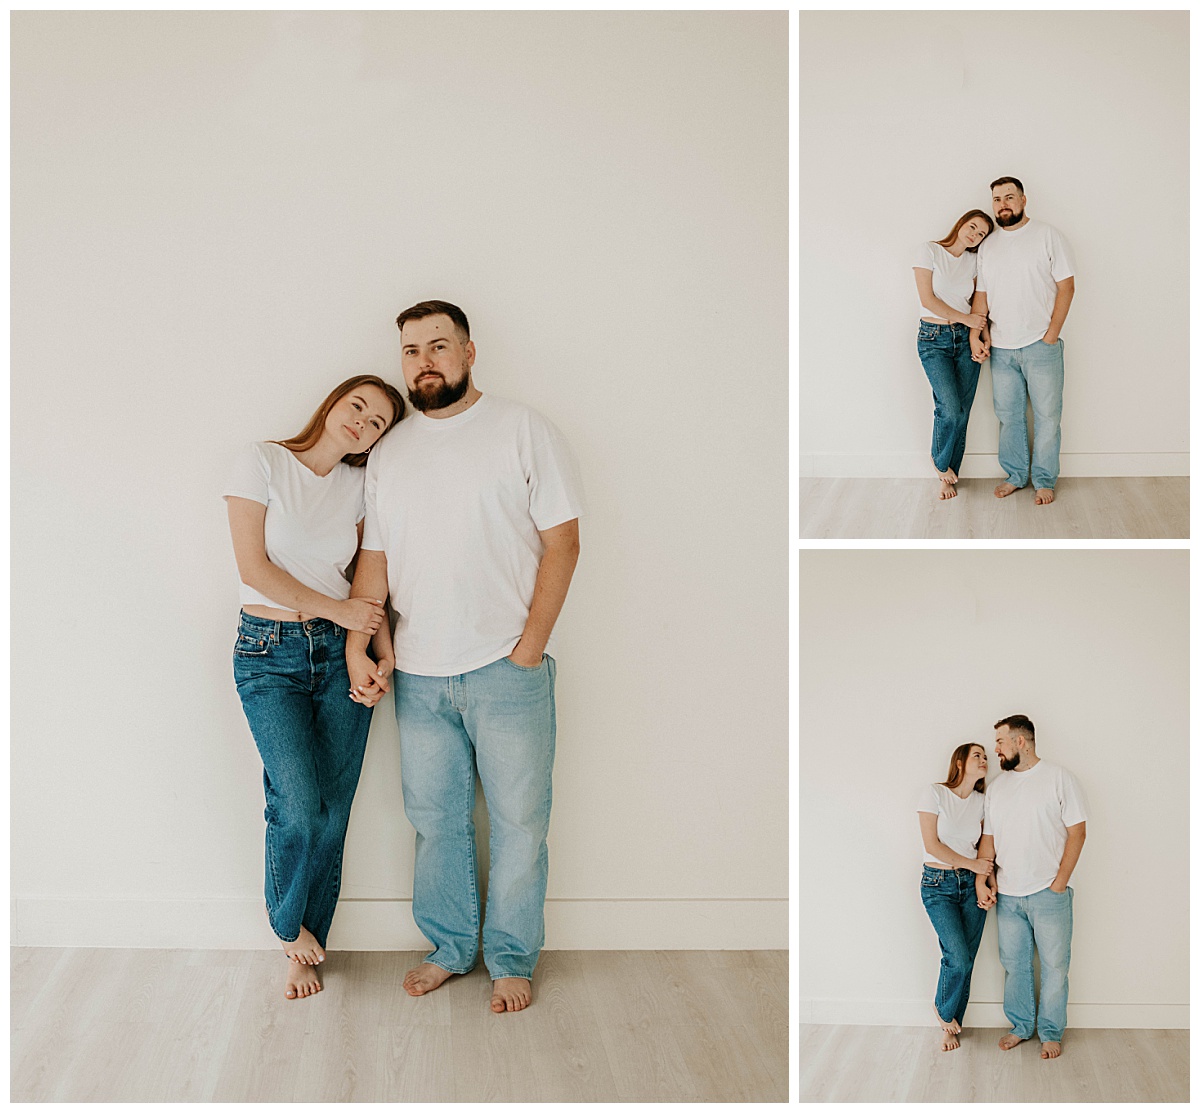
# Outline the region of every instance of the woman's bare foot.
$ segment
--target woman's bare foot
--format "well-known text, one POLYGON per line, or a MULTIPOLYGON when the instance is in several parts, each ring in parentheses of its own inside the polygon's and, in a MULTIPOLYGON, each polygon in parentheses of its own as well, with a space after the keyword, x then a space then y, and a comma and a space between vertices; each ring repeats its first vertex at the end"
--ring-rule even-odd
POLYGON ((932 456, 930 458, 941 479, 952 484, 956 484, 960 479, 954 469, 949 467, 944 471, 938 470, 932 456))
POLYGON ((1025 1041, 1022 1037, 1018 1037, 1012 1033, 1008 1033, 1001 1038, 998 1045, 1000 1049, 1006 1051, 1015 1047, 1020 1043, 1025 1041))
POLYGON ((300 964, 315 965, 324 961, 326 954, 310 931, 302 926, 299 935, 296 940, 289 942, 283 942, 283 949, 289 958, 300 964))
POLYGON ((943 1051, 948 1051, 956 1049, 960 1046, 959 1040, 957 1034, 947 1031, 943 1031, 941 1047, 943 1051))
POLYGON ((492 1011, 497 1013, 521 1011, 531 1003, 531 982, 523 978, 505 977, 494 980, 491 1007, 492 1011))
POLYGON ((1042 505, 1054 502, 1054 489, 1036 489, 1035 494, 1035 505, 1042 505))
POLYGON ((941 481, 939 493, 939 500, 945 500, 956 497, 957 492, 955 487, 951 481, 943 477, 941 481))
POLYGON ((1013 484, 1006 482, 994 487, 994 497, 1001 498, 1007 497, 1019 489, 1013 484))
POLYGON ((421 996, 439 987, 452 975, 449 971, 430 963, 423 963, 418 966, 409 970, 404 979, 403 984, 404 989, 412 996, 421 996))
POLYGON ((1042 1043, 1041 1058, 1046 1059, 1051 1059, 1061 1056, 1061 1043, 1057 1041, 1046 1041, 1042 1043))
POLYGON ((945 1032, 953 1034, 957 1034, 961 1032, 961 1027, 955 1018, 948 1021, 942 1020, 935 1007, 935 1016, 938 1026, 945 1032))
POLYGON ((285 997, 289 999, 298 999, 320 992, 322 988, 316 970, 313 966, 291 960, 287 963, 288 971, 285 983, 285 997))

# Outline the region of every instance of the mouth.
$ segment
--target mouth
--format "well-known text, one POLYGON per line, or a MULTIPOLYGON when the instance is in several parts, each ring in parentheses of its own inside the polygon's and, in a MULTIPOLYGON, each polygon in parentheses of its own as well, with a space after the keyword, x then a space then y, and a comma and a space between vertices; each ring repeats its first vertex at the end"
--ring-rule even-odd
POLYGON ((431 379, 444 381, 443 376, 437 373, 431 372, 421 374, 416 381, 419 384, 428 379, 431 379))
POLYGON ((344 427, 356 441, 361 439, 360 438, 359 434, 352 428, 348 426, 344 426, 344 427))

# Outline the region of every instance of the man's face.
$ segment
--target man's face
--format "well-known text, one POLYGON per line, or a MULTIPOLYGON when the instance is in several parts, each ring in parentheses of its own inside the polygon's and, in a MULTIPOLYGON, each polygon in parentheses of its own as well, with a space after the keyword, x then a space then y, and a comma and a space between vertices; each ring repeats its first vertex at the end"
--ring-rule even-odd
POLYGON ((402 350, 401 354, 402 370, 412 403, 416 409, 423 411, 443 409, 457 401, 465 394, 469 384, 469 375, 475 356, 474 342, 463 340, 451 319, 443 313, 405 322, 401 335, 402 350))
POLYGON ((1001 768, 1006 771, 1011 771, 1020 763, 1022 754, 1018 751, 1018 742, 1022 736, 1014 734, 1006 724, 996 728, 995 743, 995 752, 1000 760, 1001 768))
POLYGON ((995 187, 992 192, 992 199, 994 214, 998 224, 1002 227, 1009 227, 1020 222, 1024 218, 1025 197, 1012 182, 1006 182, 995 187))

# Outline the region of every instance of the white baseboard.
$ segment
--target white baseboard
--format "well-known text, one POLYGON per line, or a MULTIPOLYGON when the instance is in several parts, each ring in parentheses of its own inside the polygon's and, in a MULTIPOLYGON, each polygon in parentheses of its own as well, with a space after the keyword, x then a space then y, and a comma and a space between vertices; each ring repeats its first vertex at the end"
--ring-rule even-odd
MULTIPOLYGON (((801 999, 799 1003, 799 1022, 803 1024, 846 1025, 930 1026, 931 1011, 929 1001, 886 1000, 872 1001, 845 1001, 801 999)), ((1068 1006, 1068 1028, 1190 1029, 1189 1006, 1184 1004, 1109 1003, 1099 1004, 1072 1002, 1068 1006)), ((964 1027, 1009 1027, 1001 1002, 971 1002, 965 1015, 964 1027)))
MULTIPOLYGON (((928 454, 916 452, 883 454, 799 454, 799 475, 803 478, 928 478, 933 470, 928 454)), ((1186 476, 1190 474, 1189 453, 1067 453, 1060 456, 1061 477, 1131 477, 1186 476)), ((1000 479, 1004 476, 994 453, 967 453, 960 474, 964 478, 1000 479)))
MULTIPOLYGON (((43 898, 13 898, 10 940, 13 946, 226 949, 275 948, 278 944, 268 927, 262 902, 251 899, 175 900, 83 900, 43 898)), ((557 950, 743 950, 788 949, 788 900, 778 899, 548 900, 546 906, 546 947, 557 950)), ((422 950, 428 946, 411 916, 411 900, 369 900, 341 899, 328 944, 335 950, 422 950)))

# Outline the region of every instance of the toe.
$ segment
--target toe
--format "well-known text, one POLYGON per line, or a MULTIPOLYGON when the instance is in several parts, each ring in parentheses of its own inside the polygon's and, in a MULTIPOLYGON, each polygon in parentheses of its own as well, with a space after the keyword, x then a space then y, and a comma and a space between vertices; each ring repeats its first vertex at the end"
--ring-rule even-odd
POLYGON ((504 999, 499 996, 494 996, 491 1001, 491 1008, 494 1013, 502 1013, 506 1011, 506 1005, 504 999))

